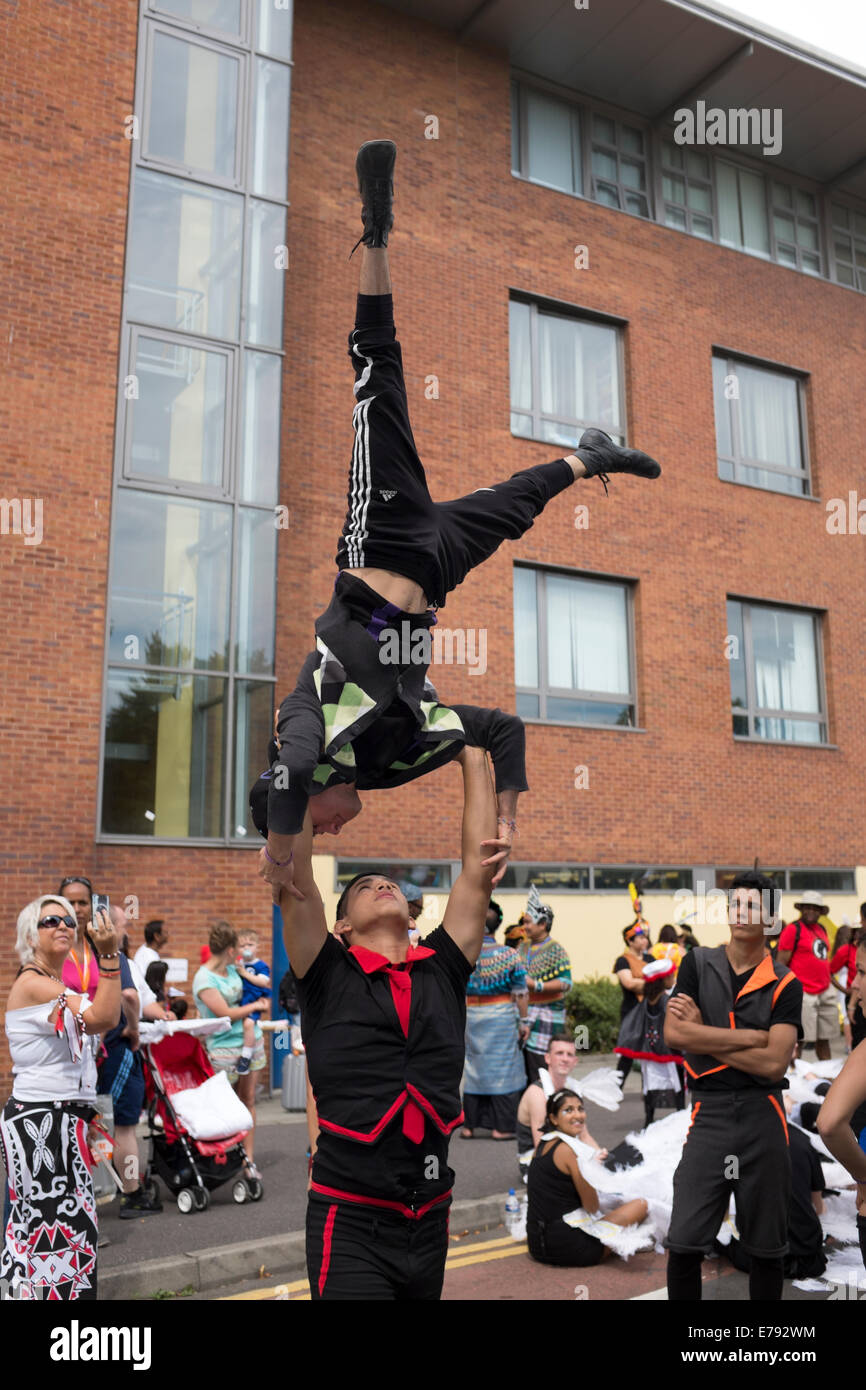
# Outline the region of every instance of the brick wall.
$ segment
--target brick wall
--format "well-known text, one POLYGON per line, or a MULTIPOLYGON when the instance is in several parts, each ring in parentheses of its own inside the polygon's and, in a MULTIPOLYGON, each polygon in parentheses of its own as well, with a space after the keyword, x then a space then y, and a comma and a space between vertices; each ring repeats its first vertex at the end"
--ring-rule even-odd
MULTIPOLYGON (((488 629, 487 674, 446 667, 432 673, 442 699, 513 708, 511 564, 517 558, 635 578, 639 731, 529 727, 530 796, 521 810, 520 859, 679 863, 790 862, 850 866, 863 860, 861 775, 866 748, 858 638, 866 628, 866 550, 861 537, 827 535, 823 502, 862 485, 866 427, 862 411, 866 334, 863 298, 846 290, 511 177, 509 67, 503 54, 456 45, 450 35, 371 4, 299 0, 295 23, 281 501, 290 507, 291 530, 279 532, 278 691, 285 693, 311 643, 313 618, 329 600, 351 443, 352 373, 344 351, 357 285, 357 262, 346 259, 359 230, 353 156, 362 139, 388 134, 398 142, 396 226, 391 246, 396 308, 415 434, 435 498, 454 496, 556 455, 553 447, 511 438, 508 387, 508 289, 518 289, 624 318, 629 440, 660 457, 666 473, 656 485, 615 478, 607 500, 599 483, 583 483, 555 500, 530 533, 471 576, 442 613, 443 626, 488 629), (731 738, 724 605, 728 593, 826 608, 825 653, 832 750, 735 744, 731 738), (710 363, 714 344, 808 371, 809 443, 818 502, 726 485, 717 479, 710 363), (574 529, 575 502, 589 503, 589 530, 574 529), (589 790, 574 791, 574 765, 589 767, 589 790), (424 377, 437 374, 440 399, 424 399, 424 377), (574 269, 576 244, 589 247, 589 270, 574 269), (425 116, 439 117, 439 140, 425 140, 425 116)), ((136 893, 143 918, 166 916, 175 950, 194 959, 211 919, 268 921, 250 851, 95 845, 109 511, 130 149, 122 121, 133 108, 137 5, 43 7, 30 0, 5 19, 4 142, 11 169, 2 217, 5 414, 0 421, 3 491, 44 498, 45 538, 39 547, 0 537, 0 590, 6 625, 3 671, 0 989, 13 975, 14 918, 24 902, 80 868, 118 899, 136 893)), ((367 812, 341 835, 345 856, 452 857, 459 851, 459 771, 453 767, 398 792, 365 794, 367 812)))

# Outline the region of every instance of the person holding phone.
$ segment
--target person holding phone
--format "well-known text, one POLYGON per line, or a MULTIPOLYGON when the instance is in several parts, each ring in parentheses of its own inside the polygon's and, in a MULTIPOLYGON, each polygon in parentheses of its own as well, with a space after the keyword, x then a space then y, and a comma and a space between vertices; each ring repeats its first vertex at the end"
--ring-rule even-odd
POLYGON ((29 903, 18 916, 16 948, 21 964, 8 996, 5 1024, 13 1066, 13 1090, 0 1118, 0 1130, 10 1203, 0 1263, 0 1284, 4 1298, 48 1298, 71 1300, 96 1299, 97 1220, 91 1172, 95 1164, 89 1146, 96 1138, 88 1129, 95 1115, 96 1071, 93 1041, 120 1016, 120 972, 117 935, 107 913, 97 913, 97 922, 87 922, 90 948, 101 968, 93 999, 64 985, 63 968, 72 950, 82 946, 73 904, 61 895, 44 895, 29 903))
POLYGON ((85 931, 88 924, 93 918, 93 887, 89 878, 83 875, 64 877, 57 890, 73 908, 77 925, 77 939, 63 966, 62 980, 69 988, 85 994, 92 1000, 95 996, 99 981, 99 971, 96 957, 88 943, 85 931))

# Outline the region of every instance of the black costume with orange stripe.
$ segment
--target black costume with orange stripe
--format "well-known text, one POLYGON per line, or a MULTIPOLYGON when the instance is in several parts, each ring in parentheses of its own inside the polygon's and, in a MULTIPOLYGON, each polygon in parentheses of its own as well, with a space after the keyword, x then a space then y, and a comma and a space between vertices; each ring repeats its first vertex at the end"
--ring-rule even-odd
MULTIPOLYGON (((709 1252, 734 1191, 737 1225, 743 1249, 758 1258, 773 1259, 786 1254, 791 1173, 787 1126, 782 1096, 788 1080, 774 1081, 749 1074, 715 1057, 685 1053, 685 1064, 693 1097, 692 1122, 674 1180, 673 1212, 666 1245, 674 1252, 709 1252)), ((799 1020, 803 988, 792 972, 767 955, 754 969, 735 975, 723 946, 713 948, 696 948, 682 962, 674 994, 685 993, 696 1001, 705 1027, 770 1030, 776 1024, 792 1024, 802 1036, 799 1020)))

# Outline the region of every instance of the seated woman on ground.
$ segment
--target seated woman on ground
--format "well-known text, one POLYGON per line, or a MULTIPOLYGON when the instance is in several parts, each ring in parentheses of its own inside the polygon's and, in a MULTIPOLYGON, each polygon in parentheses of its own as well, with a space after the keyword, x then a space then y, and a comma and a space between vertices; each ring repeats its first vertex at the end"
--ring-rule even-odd
MULTIPOLYGON (((547 1137, 539 1144, 529 1169, 528 1185, 527 1236, 530 1256, 540 1262, 560 1266, 586 1266, 596 1264, 604 1257, 606 1247, 598 1237, 566 1224, 563 1217, 581 1207, 591 1219, 599 1212, 601 1204, 598 1194, 581 1174, 573 1141, 586 1142, 586 1113, 581 1099, 570 1090, 558 1090, 547 1099, 547 1137)), ((603 1220, 624 1227, 640 1223, 647 1217, 648 1209, 644 1199, 634 1199, 604 1213, 603 1220)))

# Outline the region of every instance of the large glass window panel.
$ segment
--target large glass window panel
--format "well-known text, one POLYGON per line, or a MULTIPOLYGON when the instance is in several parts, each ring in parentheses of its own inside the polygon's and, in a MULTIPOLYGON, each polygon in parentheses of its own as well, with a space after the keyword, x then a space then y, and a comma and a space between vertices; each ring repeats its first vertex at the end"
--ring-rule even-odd
POLYGON ((574 139, 579 152, 578 115, 569 105, 530 88, 524 88, 521 92, 525 114, 528 169, 524 172, 532 179, 567 191, 580 193, 582 189, 580 160, 575 158, 574 139))
POLYGON ((253 123, 253 153, 252 192, 265 197, 285 199, 287 195, 290 92, 290 67, 258 58, 255 61, 255 93, 253 123))
POLYGON ((514 567, 514 638, 515 660, 515 685, 532 687, 538 687, 538 634, 536 588, 536 572, 530 568, 514 567))
POLYGON ((740 363, 737 367, 739 398, 734 404, 739 411, 743 458, 780 464, 790 468, 800 468, 801 460, 797 382, 794 378, 740 363))
POLYGON ((125 488, 117 492, 110 594, 109 661, 139 665, 227 669, 232 508, 225 504, 195 501, 125 488))
POLYGON ((238 173, 237 139, 240 68, 239 57, 155 29, 152 39, 152 60, 143 153, 144 157, 171 162, 219 179, 234 180, 238 173))
POLYGON ((103 777, 102 831, 107 834, 151 836, 162 839, 215 838, 223 835, 225 702, 226 680, 206 676, 109 670, 103 777))
POLYGON ((235 684, 234 730, 232 764, 232 800, 231 837, 241 839, 250 836, 260 843, 257 832, 253 824, 248 803, 249 789, 258 777, 267 767, 267 748, 272 735, 275 685, 238 679, 235 684))
POLYGON ((727 601, 727 614, 726 653, 729 664, 732 707, 744 709, 748 706, 746 671, 746 655, 743 624, 742 605, 735 601, 727 601))
POLYGON ((242 15, 242 0, 151 0, 150 9, 157 12, 172 14, 204 28, 218 31, 233 35, 239 35, 241 31, 242 15))
POLYGON ((720 241, 726 245, 738 247, 742 245, 739 206, 739 198, 736 169, 723 161, 719 161, 716 168, 716 181, 718 204, 720 241))
POLYGON ((586 422, 615 433, 619 428, 619 406, 617 341, 616 330, 606 325, 571 319, 562 316, 538 314, 538 330, 540 407, 545 414, 586 422))
POLYGON ((742 211, 743 241, 744 248, 769 255, 769 233, 767 219, 765 184, 762 176, 746 170, 738 170, 742 211))
POLYGON ((127 404, 128 468, 132 474, 220 488, 225 482, 226 422, 229 393, 229 353, 141 334, 135 339, 135 354, 130 366, 138 382, 139 399, 131 399, 127 404))
POLYGON ((547 623, 547 676, 549 688, 555 689, 628 695, 630 685, 629 672, 629 651, 626 591, 623 586, 596 582, 586 579, 550 573, 546 575, 547 623))
POLYGON ((751 610, 752 640, 754 660, 756 704, 758 708, 801 713, 821 713, 815 641, 815 625, 812 615, 790 610, 753 606, 751 610))
POLYGON ((242 500, 269 505, 276 504, 278 483, 280 424, 280 402, 282 359, 271 354, 246 350, 244 354, 244 381, 240 481, 239 487, 242 500))
POLYGON ((248 294, 246 336, 250 343, 276 348, 282 347, 282 326, 285 285, 284 248, 285 240, 285 209, 276 205, 250 200, 248 267, 248 294))
POLYGON ((269 511, 241 509, 239 516, 237 602, 237 624, 236 669, 240 674, 272 674, 274 664, 275 593, 277 531, 274 514, 269 511))
POLYGON ((571 723, 598 724, 617 726, 631 726, 631 708, 627 703, 580 700, 549 696, 546 703, 547 719, 571 723))
POLYGON ((241 233, 243 200, 240 195, 199 185, 140 168, 135 173, 134 213, 130 226, 126 310, 128 319, 183 332, 205 334, 214 338, 237 338, 241 271, 241 233))
POLYGON ((291 56, 293 0, 280 0, 279 7, 276 0, 258 0, 258 21, 257 44, 259 50, 275 57, 289 60, 291 56))
POLYGON ((530 328, 530 305, 511 299, 509 306, 509 356, 511 403, 512 409, 532 409, 530 328))
POLYGON ((589 866, 518 863, 509 862, 500 884, 500 888, 513 888, 528 889, 531 884, 535 885, 542 896, 550 892, 589 891, 589 866))

